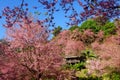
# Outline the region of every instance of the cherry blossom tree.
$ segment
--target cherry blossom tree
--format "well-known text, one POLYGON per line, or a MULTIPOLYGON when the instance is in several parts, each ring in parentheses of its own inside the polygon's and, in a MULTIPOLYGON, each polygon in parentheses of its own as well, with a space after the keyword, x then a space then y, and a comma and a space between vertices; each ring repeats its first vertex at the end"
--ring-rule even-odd
MULTIPOLYGON (((37 23, 39 22, 33 22, 33 21, 29 24, 28 25, 26 18, 25 20, 24 18, 23 23, 19 23, 19 22, 14 25, 14 26, 7 29, 7 35, 6 39, 10 44, 9 46, 5 48, 5 53, 6 57, 4 60, 1 56, 0 58, 1 62, 0 63, 2 65, 0 68, 0 70, 3 75, 3 73, 6 74, 1 76, 5 79, 9 79, 14 80, 12 79, 17 79, 21 78, 20 76, 26 80, 31 79, 33 79, 32 78, 37 80, 41 79, 50 78, 62 80, 65 78, 66 73, 62 71, 62 66, 65 62, 64 61, 64 57, 62 56, 62 52, 61 48, 54 43, 48 41, 48 37, 47 28, 39 24, 37 23), (25 73, 21 72, 25 70, 26 71, 25 73), (18 24, 22 26, 20 26, 16 25, 18 24), (5 66, 9 66, 8 68, 5 66), (16 76, 13 75, 16 74, 16 76), (9 61, 6 61, 7 60, 9 61), (17 69, 19 70, 16 70, 17 69)), ((30 17, 29 21, 31 19, 30 17)))
MULTIPOLYGON (((69 19, 69 22, 67 22, 67 25, 77 25, 83 21, 89 18, 96 16, 101 16, 99 15, 105 16, 110 19, 112 18, 119 17, 120 11, 120 7, 119 0, 60 0, 62 1, 56 0, 49 0, 51 1, 46 0, 42 1, 44 0, 38 0, 38 3, 42 4, 44 9, 47 10, 47 14, 45 15, 48 17, 43 20, 46 22, 49 27, 52 26, 53 26, 54 28, 55 24, 53 21, 55 17, 54 18, 54 14, 62 10, 64 11, 65 15, 65 17, 69 19), (80 9, 82 6, 83 12, 79 11, 77 7, 74 6, 77 5, 80 9)), ((1 15, 6 17, 6 22, 7 24, 3 26, 10 27, 16 22, 20 21, 21 18, 27 18, 27 15, 29 11, 28 12, 28 7, 26 6, 29 6, 27 2, 24 1, 26 0, 22 0, 20 5, 19 7, 15 7, 12 9, 9 7, 5 7, 3 11, 2 12, 3 14, 1 15)), ((33 9, 39 9, 40 7, 38 6, 34 6, 33 9)))

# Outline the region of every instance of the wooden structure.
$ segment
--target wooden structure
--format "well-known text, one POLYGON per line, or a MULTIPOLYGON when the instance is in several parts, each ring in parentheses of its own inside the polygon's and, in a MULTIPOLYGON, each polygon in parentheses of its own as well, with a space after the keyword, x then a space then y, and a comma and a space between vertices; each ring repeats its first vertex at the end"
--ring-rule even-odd
POLYGON ((82 56, 67 56, 66 58, 65 56, 66 64, 73 64, 81 62, 85 60, 86 58, 82 56))

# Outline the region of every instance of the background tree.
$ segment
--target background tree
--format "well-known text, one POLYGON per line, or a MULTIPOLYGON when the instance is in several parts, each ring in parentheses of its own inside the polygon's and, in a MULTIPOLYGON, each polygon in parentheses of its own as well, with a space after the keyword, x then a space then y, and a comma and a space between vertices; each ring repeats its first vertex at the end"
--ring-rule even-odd
POLYGON ((54 29, 53 34, 55 36, 56 36, 61 32, 62 28, 63 27, 58 26, 58 27, 54 29))
POLYGON ((39 22, 35 22, 30 18, 27 20, 31 20, 32 22, 28 24, 26 19, 23 19, 23 23, 17 23, 15 24, 20 24, 21 26, 14 26, 7 29, 7 33, 8 37, 7 36, 7 41, 10 42, 10 48, 9 46, 10 51, 14 51, 10 53, 12 54, 16 54, 16 56, 19 60, 19 64, 20 62, 22 67, 27 69, 28 73, 30 73, 31 77, 27 77, 30 79, 32 79, 32 78, 36 80, 48 78, 51 78, 63 80, 65 73, 62 73, 61 68, 61 67, 64 63, 62 55, 62 51, 60 47, 51 42, 48 42, 48 35, 47 28, 39 24, 37 23, 39 22))

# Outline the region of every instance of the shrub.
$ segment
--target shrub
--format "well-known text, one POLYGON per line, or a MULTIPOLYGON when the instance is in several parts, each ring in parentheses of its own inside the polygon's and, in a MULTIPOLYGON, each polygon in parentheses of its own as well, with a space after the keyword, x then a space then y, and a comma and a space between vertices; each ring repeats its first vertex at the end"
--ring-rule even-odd
POLYGON ((61 32, 62 28, 63 27, 58 26, 58 27, 54 29, 53 34, 55 36, 56 36, 61 32))
POLYGON ((101 16, 99 21, 99 17, 94 19, 89 19, 82 23, 80 27, 76 26, 72 26, 69 30, 73 31, 74 30, 77 28, 80 29, 78 30, 83 32, 84 30, 91 29, 95 34, 99 32, 101 29, 104 33, 104 35, 112 35, 116 34, 116 27, 114 23, 109 21, 108 20, 103 18, 103 20, 104 20, 106 21, 102 21, 102 17, 101 16))
POLYGON ((78 71, 76 73, 77 78, 78 76, 78 80, 120 80, 120 73, 115 71, 116 72, 107 73, 100 75, 102 76, 98 76, 95 74, 87 75, 87 69, 82 69, 84 70, 78 71))
POLYGON ((101 28, 101 26, 97 25, 96 21, 92 20, 93 19, 89 19, 87 20, 81 24, 80 29, 79 27, 80 31, 82 31, 88 29, 90 29, 95 33, 99 32, 101 28))
POLYGON ((92 50, 88 49, 85 50, 81 52, 81 56, 85 57, 87 59, 97 58, 97 56, 92 50))
MULTIPOLYGON (((63 57, 61 55, 62 51, 60 47, 55 45, 54 43, 50 42, 48 42, 48 35, 50 35, 46 32, 48 28, 44 27, 36 22, 31 22, 30 24, 26 23, 26 19, 24 23, 18 23, 21 24, 21 27, 15 26, 7 29, 8 35, 7 39, 10 43, 9 50, 10 50, 12 55, 15 55, 16 53, 16 57, 18 57, 19 62, 20 66, 23 66, 20 68, 24 68, 27 70, 25 71, 30 73, 28 79, 23 79, 26 80, 31 80, 31 78, 35 79, 36 80, 43 79, 50 76, 51 77, 55 77, 56 80, 63 80, 63 73, 61 73, 61 65, 64 64, 63 57), (62 79, 60 78, 62 75, 62 79)), ((15 65, 18 67, 19 67, 19 65, 15 65)), ((2 77, 5 77, 3 74, 2 77)), ((21 72, 18 74, 22 74, 21 72)), ((14 74, 13 77, 14 78, 15 78, 14 74)), ((5 80, 9 79, 8 78, 7 79, 3 79, 5 80)), ((9 74, 12 75, 12 73, 9 74)), ((14 80, 12 79, 10 79, 10 80, 14 80)), ((3 65, 5 64, 0 64, 3 65)), ((20 70, 15 70, 18 71, 20 70)), ((16 80, 18 80, 17 78, 16 80)), ((22 78, 21 80, 23 80, 22 78)))
POLYGON ((102 25, 101 29, 104 33, 104 35, 112 35, 116 34, 116 27, 113 22, 108 22, 103 26, 102 25))
POLYGON ((66 69, 75 70, 80 70, 85 68, 85 62, 80 62, 75 64, 71 65, 73 64, 68 64, 64 67, 66 67, 66 69))
POLYGON ((69 28, 69 30, 74 31, 75 29, 79 29, 79 26, 73 26, 69 28))
POLYGON ((103 74, 102 77, 103 80, 120 80, 120 72, 113 71, 113 72, 107 74, 103 74))

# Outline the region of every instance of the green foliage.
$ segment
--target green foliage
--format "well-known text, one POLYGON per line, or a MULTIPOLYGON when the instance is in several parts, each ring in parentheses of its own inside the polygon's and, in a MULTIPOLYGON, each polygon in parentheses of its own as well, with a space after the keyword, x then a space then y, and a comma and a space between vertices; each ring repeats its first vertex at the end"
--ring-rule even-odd
POLYGON ((104 35, 114 35, 116 32, 116 27, 113 22, 107 22, 102 28, 101 26, 101 30, 104 31, 104 35))
POLYGON ((120 80, 120 72, 112 71, 114 72, 109 73, 105 73, 100 76, 98 76, 95 74, 93 74, 87 75, 88 70, 86 69, 82 69, 81 71, 77 71, 75 74, 76 77, 78 77, 78 80, 120 80))
POLYGON ((72 31, 76 29, 79 29, 79 26, 73 26, 68 29, 71 31, 72 31))
POLYGON ((81 32, 83 30, 89 29, 93 29, 91 30, 95 33, 98 33, 101 29, 104 33, 104 35, 114 35, 116 32, 116 27, 113 22, 111 22, 107 21, 105 24, 100 26, 101 25, 98 25, 96 21, 89 19, 91 20, 88 20, 81 24, 80 28, 81 32))
POLYGON ((77 71, 75 74, 76 77, 83 78, 87 78, 88 76, 87 77, 88 70, 86 69, 82 69, 81 71, 77 71))
POLYGON ((63 66, 63 69, 67 69, 74 70, 78 71, 85 68, 85 62, 78 62, 80 63, 72 64, 67 64, 63 66))
POLYGON ((97 58, 97 57, 93 51, 89 49, 87 49, 81 52, 81 56, 85 57, 86 59, 90 59, 97 58))
MULTIPOLYGON (((104 35, 114 35, 116 32, 116 27, 113 22, 107 21, 102 25, 99 25, 98 22, 93 19, 90 19, 86 20, 86 21, 82 23, 80 27, 76 26, 71 27, 69 30, 73 31, 74 30, 77 28, 80 30, 78 31, 83 31, 89 29, 91 29, 94 33, 98 33, 101 29, 104 33, 104 35)), ((99 23, 100 23, 100 22, 99 21, 99 23)))
POLYGON ((120 73, 118 72, 114 72, 107 74, 102 74, 104 75, 97 77, 99 76, 94 75, 93 77, 93 75, 89 75, 89 76, 85 74, 87 73, 83 70, 85 69, 82 70, 78 72, 76 72, 76 77, 78 77, 78 80, 120 80, 120 73))
POLYGON ((76 77, 78 77, 78 80, 102 80, 102 77, 99 77, 95 75, 88 75, 88 69, 82 69, 81 71, 77 71, 75 74, 76 77))
POLYGON ((71 63, 69 66, 70 69, 75 70, 80 70, 85 68, 85 62, 80 62, 73 65, 71 63))
POLYGON ((92 29, 94 33, 96 33, 100 31, 101 26, 97 25, 97 22, 91 19, 90 19, 88 20, 87 20, 81 24, 80 28, 80 32, 81 31, 88 29, 92 29))
POLYGON ((53 35, 56 36, 61 32, 62 28, 63 27, 57 26, 59 27, 55 28, 54 32, 53 30, 53 35))
POLYGON ((119 73, 115 72, 117 73, 112 73, 110 74, 110 78, 116 80, 120 80, 120 73, 119 73))
POLYGON ((112 73, 102 75, 103 80, 120 80, 120 72, 110 72, 112 73))

